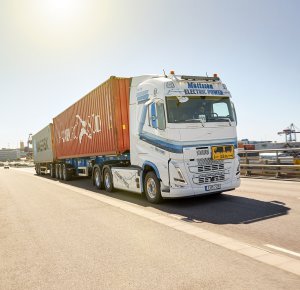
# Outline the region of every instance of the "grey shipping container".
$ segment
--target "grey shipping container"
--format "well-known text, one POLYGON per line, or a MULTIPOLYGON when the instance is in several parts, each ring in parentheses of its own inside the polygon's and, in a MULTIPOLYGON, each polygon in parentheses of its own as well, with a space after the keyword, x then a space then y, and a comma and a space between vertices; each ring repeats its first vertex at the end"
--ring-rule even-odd
POLYGON ((51 123, 33 136, 32 138, 33 150, 33 154, 34 162, 37 163, 41 163, 52 162, 56 160, 55 154, 53 138, 53 126, 51 123))

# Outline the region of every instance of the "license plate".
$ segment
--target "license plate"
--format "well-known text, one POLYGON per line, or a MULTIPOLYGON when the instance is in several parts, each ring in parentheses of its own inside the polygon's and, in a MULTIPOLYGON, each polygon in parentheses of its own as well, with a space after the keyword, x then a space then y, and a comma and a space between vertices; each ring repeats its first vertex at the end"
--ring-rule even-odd
POLYGON ((224 145, 220 146, 212 146, 212 159, 215 160, 233 159, 234 157, 234 146, 232 145, 224 145))
POLYGON ((216 184, 212 185, 209 185, 205 186, 205 190, 208 191, 216 190, 221 189, 221 184, 216 184))

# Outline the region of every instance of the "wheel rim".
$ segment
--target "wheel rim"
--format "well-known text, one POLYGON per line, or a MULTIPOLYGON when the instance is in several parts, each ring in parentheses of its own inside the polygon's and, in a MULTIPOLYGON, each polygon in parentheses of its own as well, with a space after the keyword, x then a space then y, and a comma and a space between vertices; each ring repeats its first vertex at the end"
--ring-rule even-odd
POLYGON ((98 169, 95 174, 95 183, 97 187, 100 187, 100 175, 98 169))
POLYGON ((149 178, 147 181, 146 185, 147 189, 147 192, 150 198, 155 198, 157 194, 157 189, 155 181, 153 178, 149 178))
POLYGON ((106 173, 105 176, 105 185, 107 189, 108 187, 108 190, 111 186, 110 178, 109 173, 106 173))

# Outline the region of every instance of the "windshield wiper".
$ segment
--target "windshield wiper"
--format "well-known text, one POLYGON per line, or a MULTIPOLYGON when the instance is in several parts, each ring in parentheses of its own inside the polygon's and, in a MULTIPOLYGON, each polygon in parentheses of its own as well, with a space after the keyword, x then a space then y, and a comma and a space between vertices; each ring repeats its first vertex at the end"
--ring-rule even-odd
POLYGON ((197 121, 198 122, 199 120, 200 122, 204 128, 204 123, 206 123, 202 120, 204 119, 188 119, 184 121, 187 122, 194 121, 192 122, 197 121))
POLYGON ((221 117, 216 120, 220 121, 224 121, 222 120, 228 121, 230 126, 232 126, 232 123, 230 118, 222 117, 221 117))

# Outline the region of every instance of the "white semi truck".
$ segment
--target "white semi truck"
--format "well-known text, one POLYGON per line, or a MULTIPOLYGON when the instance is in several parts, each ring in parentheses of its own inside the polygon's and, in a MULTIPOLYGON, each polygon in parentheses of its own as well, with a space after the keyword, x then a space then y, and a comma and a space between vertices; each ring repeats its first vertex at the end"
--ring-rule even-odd
MULTIPOLYGON (((236 115, 230 93, 216 74, 212 77, 176 75, 172 72, 168 75, 151 75, 129 78, 129 86, 115 89, 116 86, 110 86, 111 92, 107 93, 107 89, 100 89, 108 84, 109 80, 100 86, 81 100, 93 97, 93 109, 89 109, 89 105, 84 104, 87 116, 81 116, 81 131, 78 127, 78 112, 72 106, 62 114, 67 114, 68 124, 64 124, 66 118, 54 117, 54 130, 47 130, 55 135, 47 139, 52 140, 53 146, 44 146, 48 148, 55 148, 56 159, 49 164, 43 162, 43 166, 52 169, 51 176, 67 180, 72 175, 80 175, 91 176, 96 187, 103 188, 108 192, 119 189, 145 194, 148 200, 153 203, 158 203, 164 198, 172 198, 219 193, 237 188, 240 184, 240 176, 239 159, 237 151, 236 115), (113 95, 121 91, 123 96, 121 102, 115 103, 121 97, 115 96, 114 103, 105 103, 108 98, 105 94, 113 95), (104 150, 106 142, 113 144, 118 143, 124 149, 104 150), (94 101, 98 98, 99 106, 107 108, 102 112, 98 111, 94 101), (115 127, 115 133, 110 135, 117 139, 108 142, 108 136, 115 127), (92 143, 92 149, 78 152, 82 146, 89 147, 92 143), (128 110, 127 117, 119 112, 128 110), (122 126, 123 132, 117 130, 118 126, 122 126), (73 126, 69 121, 74 119, 73 126), (69 154, 72 150, 77 152, 69 154)), ((37 158, 36 164, 38 169, 42 161, 37 158)), ((33 144, 38 143, 33 136, 33 144)))

